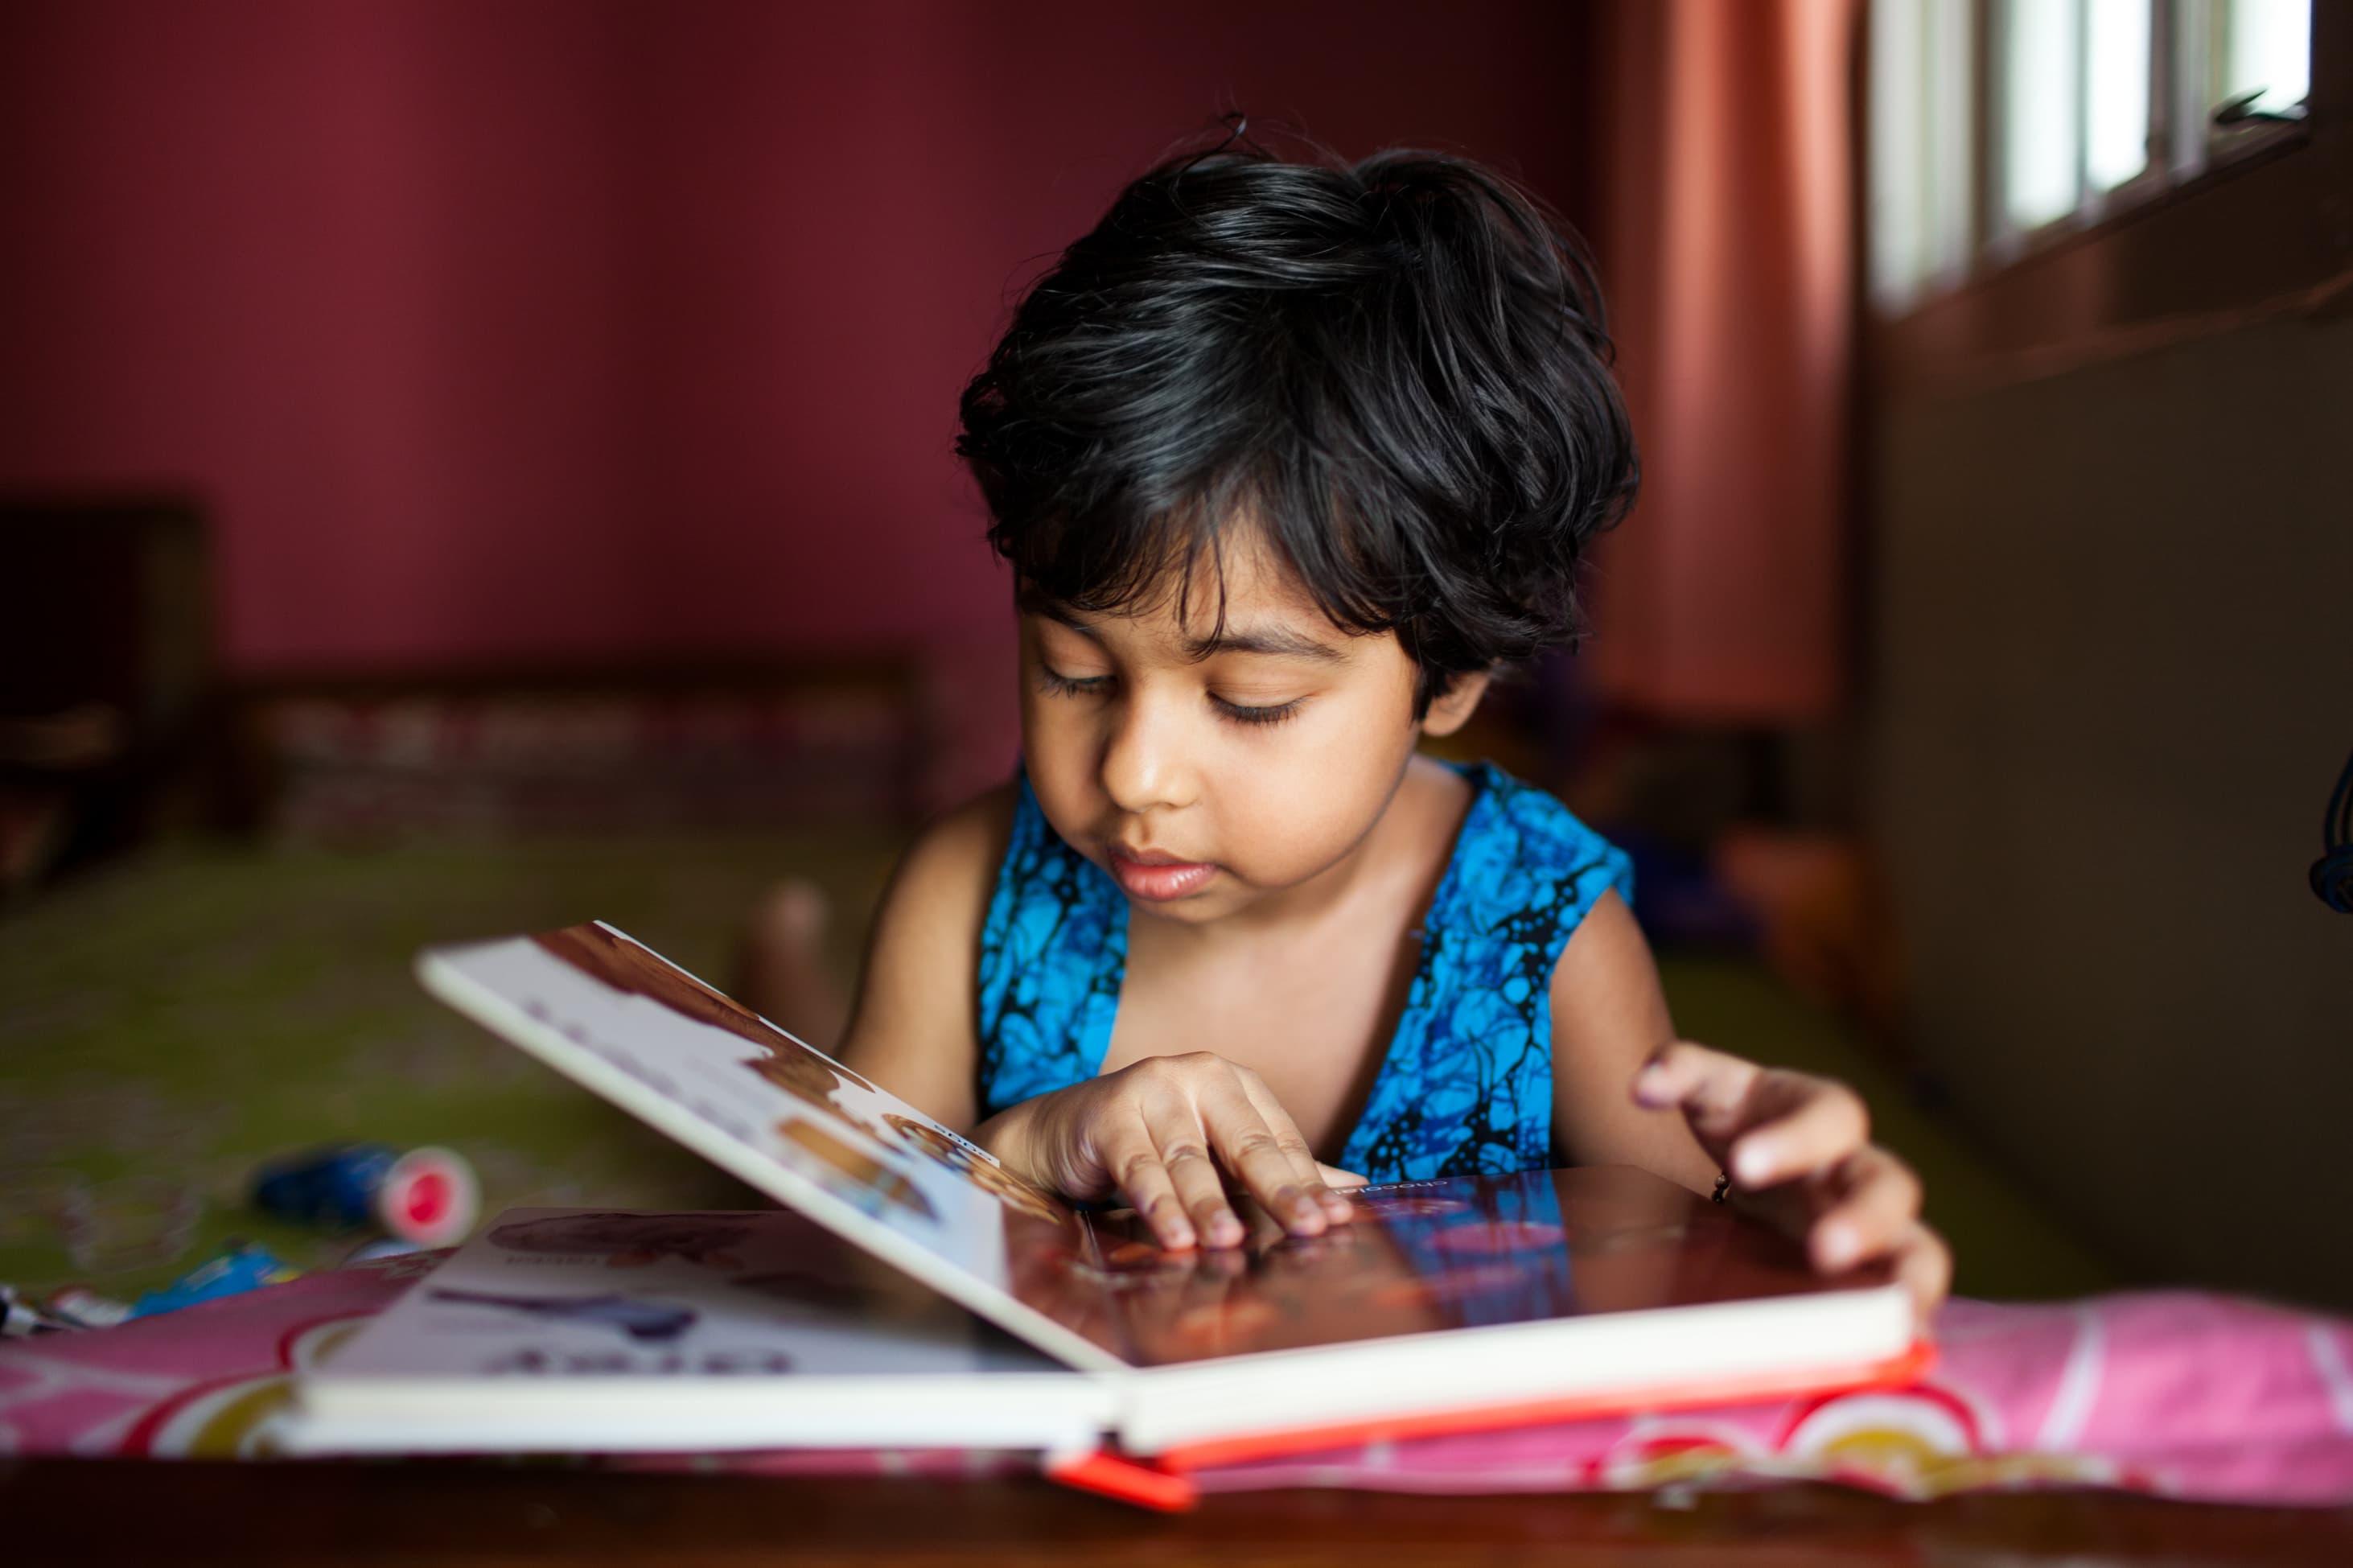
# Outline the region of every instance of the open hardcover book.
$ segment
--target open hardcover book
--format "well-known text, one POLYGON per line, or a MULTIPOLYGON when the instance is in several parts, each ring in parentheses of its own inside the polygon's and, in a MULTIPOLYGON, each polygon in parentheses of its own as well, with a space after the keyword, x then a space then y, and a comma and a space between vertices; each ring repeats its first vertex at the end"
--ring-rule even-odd
POLYGON ((594 925, 424 953, 419 977, 450 1005, 798 1213, 644 1216, 512 1211, 304 1381, 301 1446, 620 1449, 942 1443, 1055 1448, 1103 1440, 1175 1467, 1362 1438, 1898 1381, 1920 1367, 1907 1295, 1881 1267, 1828 1279, 1811 1274, 1795 1245, 1672 1183, 1624 1166, 1448 1178, 1358 1189, 1355 1223, 1295 1239, 1261 1220, 1240 1250, 1165 1253, 1129 1212, 1078 1209, 1029 1184, 977 1147, 608 927, 594 925), (585 1349, 500 1367, 501 1324, 563 1325, 585 1349), (445 1420, 462 1382, 503 1372, 481 1418, 445 1420), (911 1280, 1003 1332, 995 1335, 908 1287, 911 1280), (692 1397, 635 1392, 672 1380, 692 1397))

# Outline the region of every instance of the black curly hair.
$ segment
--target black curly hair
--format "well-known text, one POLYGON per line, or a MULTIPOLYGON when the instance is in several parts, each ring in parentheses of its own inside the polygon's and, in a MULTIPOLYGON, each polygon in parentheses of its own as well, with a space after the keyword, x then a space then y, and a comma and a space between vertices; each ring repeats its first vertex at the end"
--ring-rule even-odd
POLYGON ((1417 716, 1461 673, 1496 669, 1581 635, 1576 569, 1587 540, 1631 504, 1639 469, 1590 263, 1562 224, 1512 182, 1465 159, 1432 152, 1387 151, 1355 164, 1286 161, 1237 136, 1214 150, 1172 160, 1139 177, 1029 291, 985 368, 964 391, 958 451, 977 479, 991 514, 990 544, 1013 565, 1024 599, 1096 614, 1134 608, 1175 582, 1182 597, 1202 550, 1219 562, 1222 531, 1247 516, 1344 631, 1394 631, 1420 671, 1417 716))

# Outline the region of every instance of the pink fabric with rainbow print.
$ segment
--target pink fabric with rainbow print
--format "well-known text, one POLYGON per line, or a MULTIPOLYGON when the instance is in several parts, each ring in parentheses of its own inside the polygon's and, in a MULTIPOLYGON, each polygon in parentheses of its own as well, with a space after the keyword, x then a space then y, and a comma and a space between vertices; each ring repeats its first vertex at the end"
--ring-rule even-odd
MULTIPOLYGON (((1205 1469, 1194 1478, 1204 1491, 1309 1486, 1444 1492, 1579 1490, 1812 1478, 1918 1499, 1975 1489, 2087 1484, 2208 1500, 2307 1504, 2353 1502, 2353 1322, 2201 1292, 2123 1294, 2055 1305, 2000 1305, 1957 1298, 1938 1317, 1941 1358, 1930 1375, 1905 1388, 1736 1407, 1626 1415, 1352 1447, 1205 1469)), ((381 1309, 438 1256, 420 1254, 325 1274, 108 1330, 22 1340, 0 1348, 0 1453, 218 1457, 270 1456, 293 1373, 381 1309)), ((826 1451, 726 1455, 725 1467, 780 1473, 970 1473, 1028 1462, 955 1452, 826 1451)))

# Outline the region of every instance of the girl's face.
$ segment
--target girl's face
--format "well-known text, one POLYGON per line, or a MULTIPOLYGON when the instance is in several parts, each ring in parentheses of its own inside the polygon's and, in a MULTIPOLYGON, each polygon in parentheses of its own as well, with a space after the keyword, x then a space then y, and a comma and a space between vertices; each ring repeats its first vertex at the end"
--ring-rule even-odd
POLYGON ((1388 809, 1421 732, 1447 733, 1467 717, 1484 681, 1461 681, 1418 723, 1412 715, 1417 670, 1394 634, 1349 635, 1330 623, 1278 558, 1234 530, 1224 566, 1225 624, 1217 631, 1217 570, 1205 562, 1189 594, 1190 618, 1179 621, 1175 592, 1139 614, 1086 615, 1043 608, 1026 610, 1019 624, 1024 748, 1029 780, 1048 821, 1069 844, 1111 874, 1139 910, 1195 925, 1249 910, 1274 916, 1287 895, 1338 877, 1388 809))

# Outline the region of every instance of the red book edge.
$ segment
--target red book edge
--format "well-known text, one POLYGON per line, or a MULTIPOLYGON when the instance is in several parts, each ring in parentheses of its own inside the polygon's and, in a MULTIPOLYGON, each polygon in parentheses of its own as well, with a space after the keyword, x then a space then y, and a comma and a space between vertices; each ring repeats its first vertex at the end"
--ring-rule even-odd
POLYGON ((1158 1511, 1173 1513, 1192 1510, 1199 1501, 1198 1488, 1189 1476, 1150 1462, 1133 1459, 1109 1447, 1048 1456, 1044 1467, 1046 1478, 1062 1485, 1158 1511))
POLYGON ((1144 1460, 1108 1448, 1049 1457, 1047 1476, 1062 1484, 1163 1511, 1181 1511, 1196 1506, 1199 1494, 1189 1472, 1252 1459, 1366 1444, 1625 1414, 1764 1402, 1795 1395, 1825 1395, 1905 1386, 1917 1381, 1936 1363, 1936 1346, 1924 1338, 1894 1357, 1844 1365, 1638 1388, 1268 1432, 1176 1446, 1144 1460))

